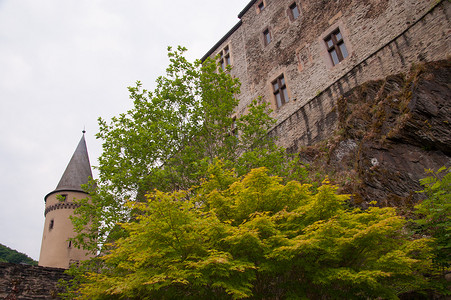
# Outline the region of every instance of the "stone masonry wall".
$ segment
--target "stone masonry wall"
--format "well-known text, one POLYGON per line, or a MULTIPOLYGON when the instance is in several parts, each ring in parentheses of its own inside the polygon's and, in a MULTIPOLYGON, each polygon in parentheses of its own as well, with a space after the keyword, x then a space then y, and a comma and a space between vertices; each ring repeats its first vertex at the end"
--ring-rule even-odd
POLYGON ((256 6, 262 1, 251 1, 249 9, 242 14, 240 26, 212 52, 211 58, 227 46, 230 48, 233 68, 230 74, 241 79, 242 86, 237 114, 246 113, 246 106, 254 99, 262 97, 263 101, 269 102, 274 110, 272 116, 279 121, 272 133, 278 135, 281 145, 294 150, 300 145, 307 145, 323 138, 335 129, 334 110, 335 98, 355 86, 369 80, 382 79, 389 75, 404 72, 409 69, 412 63, 445 59, 451 54, 450 13, 450 1, 424 0, 338 0, 334 1, 324 0, 263 0, 265 7, 261 12, 256 6), (338 27, 350 55, 337 65, 333 66, 325 45, 324 38, 338 27), (276 107, 271 83, 282 74, 285 78, 290 101, 279 108, 276 107), (300 9, 300 17, 295 20, 290 20, 288 7, 294 2, 300 9), (266 28, 270 30, 272 41, 265 46, 263 40, 263 32, 266 28))
POLYGON ((443 1, 433 8, 419 20, 401 34, 390 41, 347 72, 341 77, 293 113, 279 122, 270 134, 278 136, 280 144, 292 151, 297 151, 300 146, 313 144, 330 136, 336 128, 337 122, 336 100, 341 95, 362 83, 389 75, 408 71, 415 62, 434 61, 447 58, 450 54, 451 41, 450 36, 450 28, 451 4, 447 1, 443 1))
POLYGON ((63 278, 65 279, 69 279, 68 275, 64 274, 65 269, 48 268, 35 266, 7 263, 0 263, 0 299, 17 300, 46 299, 58 299, 58 293, 62 291, 58 286, 58 280, 63 278))

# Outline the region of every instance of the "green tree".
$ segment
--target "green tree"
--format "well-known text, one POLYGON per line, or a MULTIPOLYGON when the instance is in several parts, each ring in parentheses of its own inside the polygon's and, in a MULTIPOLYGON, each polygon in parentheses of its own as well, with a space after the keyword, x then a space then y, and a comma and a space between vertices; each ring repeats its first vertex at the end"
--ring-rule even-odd
POLYGON ((336 188, 327 182, 313 192, 309 185, 294 181, 285 182, 279 177, 269 175, 266 168, 254 169, 241 178, 217 160, 207 171, 208 179, 192 189, 172 192, 154 191, 146 196, 146 202, 129 202, 132 210, 138 212, 135 221, 120 224, 126 234, 112 244, 110 253, 99 257, 97 269, 85 274, 77 294, 79 299, 233 299, 250 298, 345 299, 386 298, 395 299, 400 293, 429 288, 429 281, 424 275, 431 267, 430 239, 411 239, 403 218, 397 215, 393 208, 371 207, 367 210, 351 209, 346 205, 347 195, 336 195, 336 188))
MULTIPOLYGON (((240 84, 238 79, 232 77, 228 71, 222 71, 213 60, 189 62, 183 55, 184 49, 180 47, 176 50, 169 49, 170 64, 166 75, 157 79, 157 86, 154 92, 143 89, 139 81, 135 87, 128 88, 134 104, 133 108, 108 122, 99 118, 100 130, 96 137, 103 140, 103 152, 99 159, 99 178, 97 182, 86 187, 93 198, 80 200, 81 207, 76 210, 73 222, 78 235, 74 240, 77 244, 94 251, 107 239, 114 240, 123 233, 115 224, 126 221, 130 218, 130 209, 124 204, 128 201, 143 201, 146 193, 155 189, 167 192, 185 189, 198 184, 204 176, 208 166, 217 158, 222 160, 229 168, 233 168, 241 175, 258 166, 265 166, 274 173, 293 172, 293 168, 287 165, 287 157, 283 148, 278 147, 267 134, 274 121, 269 115, 269 106, 262 99, 253 101, 242 115, 237 115, 238 95, 240 91, 240 84)), ((299 176, 303 168, 298 168, 295 175, 299 176)))
POLYGON ((421 202, 415 207, 417 213, 422 217, 415 222, 420 226, 421 232, 434 237, 434 243, 435 263, 443 268, 451 267, 451 168, 442 167, 436 173, 432 170, 426 170, 431 175, 419 181, 425 187, 422 192, 426 194, 427 198, 421 202))

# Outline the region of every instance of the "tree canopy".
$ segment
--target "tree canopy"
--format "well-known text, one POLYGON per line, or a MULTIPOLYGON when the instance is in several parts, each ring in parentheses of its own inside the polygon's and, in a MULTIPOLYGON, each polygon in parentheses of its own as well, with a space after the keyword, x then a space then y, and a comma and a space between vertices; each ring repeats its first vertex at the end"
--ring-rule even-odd
POLYGON ((424 274, 431 270, 431 241, 426 238, 412 239, 404 226, 406 221, 392 208, 371 207, 366 210, 351 208, 345 203, 349 196, 336 194, 336 188, 326 181, 314 192, 309 185, 294 181, 284 183, 280 177, 269 175, 266 168, 253 169, 243 177, 237 176, 235 172, 225 169, 221 161, 209 166, 208 179, 193 189, 170 192, 155 191, 146 195, 146 202, 131 202, 127 204, 140 213, 135 221, 120 224, 126 234, 114 242, 109 253, 100 257, 96 264, 97 271, 84 275, 79 291, 79 299, 193 299, 290 298, 329 299, 395 298, 400 293, 427 288, 430 284, 424 274))
MULTIPOLYGON (((185 189, 200 183, 209 165, 216 159, 221 159, 229 168, 233 168, 241 176, 254 167, 266 166, 273 173, 286 175, 293 172, 284 150, 276 145, 267 133, 275 121, 269 116, 270 110, 269 105, 260 99, 252 102, 243 114, 237 114, 238 101, 237 96, 240 92, 240 82, 229 74, 230 69, 223 71, 214 60, 189 62, 183 55, 185 49, 180 47, 176 50, 169 48, 168 56, 170 61, 166 76, 159 77, 156 82, 157 86, 153 92, 144 89, 139 81, 135 87, 128 88, 134 104, 133 108, 108 122, 99 118, 100 130, 96 137, 103 140, 103 151, 99 159, 99 179, 86 187, 92 198, 79 201, 82 205, 75 212, 73 223, 78 234, 75 243, 96 252, 106 239, 114 240, 121 234, 116 225, 119 222, 125 222, 131 217, 129 208, 124 205, 127 201, 143 201, 145 194, 156 189, 166 192, 185 189)), ((302 172, 302 168, 297 168, 298 175, 302 172)))
POLYGON ((434 262, 442 268, 448 268, 451 264, 451 168, 442 167, 436 173, 432 170, 427 170, 428 176, 421 180, 420 182, 424 187, 423 193, 427 194, 427 198, 418 204, 415 208, 420 217, 416 222, 419 226, 419 231, 424 234, 434 237, 434 262))

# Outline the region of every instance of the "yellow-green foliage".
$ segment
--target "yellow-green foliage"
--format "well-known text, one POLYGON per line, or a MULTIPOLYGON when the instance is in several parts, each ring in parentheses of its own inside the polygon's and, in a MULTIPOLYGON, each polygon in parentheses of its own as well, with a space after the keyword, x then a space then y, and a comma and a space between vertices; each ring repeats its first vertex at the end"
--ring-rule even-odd
POLYGON ((436 173, 432 170, 426 170, 429 176, 419 181, 424 187, 423 193, 428 197, 415 207, 417 212, 422 217, 415 222, 419 225, 421 233, 431 235, 434 239, 434 262, 445 269, 451 267, 451 167, 442 167, 436 173))
POLYGON ((281 178, 269 175, 265 168, 254 169, 242 178, 236 177, 233 172, 223 168, 219 162, 210 167, 210 176, 198 186, 190 190, 171 193, 155 192, 147 196, 147 202, 131 205, 138 213, 135 220, 121 225, 128 234, 115 242, 111 251, 101 257, 102 267, 84 277, 77 297, 81 299, 227 299, 255 298, 278 299, 294 298, 301 299, 342 299, 395 298, 400 293, 429 287, 425 275, 431 267, 429 239, 411 239, 403 218, 397 215, 394 209, 373 207, 365 210, 347 208, 347 195, 336 195, 336 188, 326 181, 313 193, 308 185, 293 181, 283 184, 281 178))

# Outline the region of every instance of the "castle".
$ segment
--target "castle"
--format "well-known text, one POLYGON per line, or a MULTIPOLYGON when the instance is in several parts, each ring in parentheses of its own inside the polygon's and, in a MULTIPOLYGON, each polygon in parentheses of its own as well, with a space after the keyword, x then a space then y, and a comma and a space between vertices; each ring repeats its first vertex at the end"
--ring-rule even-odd
MULTIPOLYGON (((408 71, 413 64, 448 59, 451 53, 451 3, 444 0, 251 0, 239 14, 239 22, 205 54, 202 60, 218 57, 221 68, 232 65, 231 75, 239 78, 242 84, 237 115, 244 114, 251 101, 260 97, 271 104, 272 116, 278 121, 269 134, 277 136, 279 144, 296 153, 304 145, 311 145, 329 137, 337 128, 337 98, 365 82, 408 71)), ((92 176, 85 140, 83 135, 77 148, 55 190, 45 196, 45 221, 39 265, 67 269, 71 263, 75 263, 88 257, 84 251, 73 247, 68 239, 74 236, 70 217, 77 205, 73 203, 73 198, 83 198, 88 195, 80 188, 92 176)), ((36 284, 45 277, 49 280, 49 274, 56 274, 53 285, 61 275, 58 270, 42 268, 33 270, 32 274, 45 273, 25 291, 34 293, 36 284)), ((13 277, 23 271, 10 271, 21 266, 3 265, 1 270, 4 277, 13 277)), ((9 295, 13 289, 7 281, 0 284, 0 295, 9 295)))
MULTIPOLYGON (((252 0, 239 14, 240 21, 201 59, 219 58, 220 66, 225 70, 228 65, 232 66, 231 75, 239 78, 242 84, 237 115, 246 114, 246 108, 252 100, 261 97, 271 105, 277 123, 270 133, 277 136, 281 145, 294 152, 304 145, 310 145, 331 135, 337 125, 336 101, 338 96, 367 81, 410 70, 412 63, 445 59, 450 55, 451 44, 450 25, 451 7, 449 1, 421 0, 369 0, 365 1, 353 0, 320 1, 316 0, 252 0)), ((83 250, 74 248, 68 239, 74 236, 69 217, 77 206, 71 200, 88 196, 81 188, 92 175, 85 140, 83 136, 56 189, 45 196, 45 221, 39 265, 64 268, 87 257, 83 250)))

